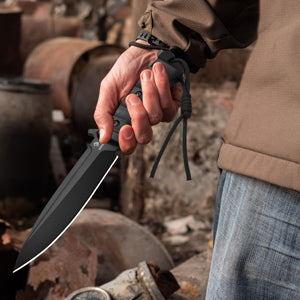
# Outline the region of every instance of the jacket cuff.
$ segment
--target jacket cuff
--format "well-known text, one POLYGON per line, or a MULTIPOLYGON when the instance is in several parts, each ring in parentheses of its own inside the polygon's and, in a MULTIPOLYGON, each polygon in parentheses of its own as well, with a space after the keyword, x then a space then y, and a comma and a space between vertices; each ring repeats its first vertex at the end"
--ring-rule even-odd
MULTIPOLYGON (((214 57, 210 53, 209 49, 206 43, 197 35, 197 39, 190 38, 189 40, 182 40, 177 42, 179 43, 174 43, 168 34, 162 34, 161 29, 159 30, 154 26, 152 14, 152 10, 147 10, 144 14, 140 19, 138 25, 144 30, 152 35, 156 37, 163 42, 171 47, 176 47, 182 50, 178 52, 180 57, 184 59, 188 64, 191 72, 195 73, 201 68, 205 67, 207 58, 214 57)), ((167 33, 167 28, 165 32, 167 33)))

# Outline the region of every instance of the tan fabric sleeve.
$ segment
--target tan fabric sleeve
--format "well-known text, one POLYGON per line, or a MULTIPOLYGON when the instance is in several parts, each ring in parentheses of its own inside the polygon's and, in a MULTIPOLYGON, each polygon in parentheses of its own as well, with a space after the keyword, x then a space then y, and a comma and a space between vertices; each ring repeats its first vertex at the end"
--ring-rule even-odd
POLYGON ((219 50, 229 48, 242 48, 247 46, 256 39, 258 18, 259 5, 258 0, 172 0, 165 0, 163 1, 155 1, 150 4, 139 22, 141 27, 170 46, 176 46, 182 49, 185 53, 189 61, 198 68, 204 66, 207 58, 213 58, 219 50))

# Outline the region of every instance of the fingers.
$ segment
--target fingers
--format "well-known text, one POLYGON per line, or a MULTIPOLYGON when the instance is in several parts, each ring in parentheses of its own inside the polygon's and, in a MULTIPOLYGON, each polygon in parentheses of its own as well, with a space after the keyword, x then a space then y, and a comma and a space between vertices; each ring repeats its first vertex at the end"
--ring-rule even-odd
MULTIPOLYGON (((141 82, 143 93, 143 104, 136 95, 129 95, 126 100, 127 107, 131 118, 132 126, 125 126, 120 130, 119 139, 119 144, 122 151, 126 154, 134 152, 137 144, 146 144, 150 142, 153 134, 151 126, 157 124, 162 121, 171 121, 177 112, 180 102, 182 90, 180 84, 176 84, 170 89, 168 76, 165 68, 162 63, 156 63, 153 68, 153 71, 146 69, 141 74, 141 82)), ((95 120, 100 131, 100 142, 105 143, 109 142, 113 131, 114 123, 113 116, 118 106, 123 93, 128 92, 129 86, 121 80, 122 76, 122 69, 114 72, 110 72, 101 83, 100 92, 98 101, 94 116, 95 120), (120 81, 123 88, 122 93, 118 87, 120 81)))
POLYGON ((176 109, 176 113, 179 108, 181 104, 181 99, 183 92, 182 86, 181 83, 177 83, 171 87, 171 92, 176 109))
POLYGON ((132 126, 126 125, 122 127, 119 133, 119 142, 120 148, 123 153, 128 155, 133 153, 137 145, 137 143, 132 126))
POLYGON ((141 73, 141 84, 143 92, 143 104, 147 112, 149 119, 151 125, 155 125, 161 122, 162 118, 163 118, 163 114, 160 103, 159 96, 156 85, 155 84, 153 73, 151 70, 146 70, 141 73))
POLYGON ((121 100, 125 98, 131 90, 138 79, 140 72, 144 69, 151 65, 153 61, 157 58, 157 50, 147 50, 136 47, 131 47, 124 51, 105 78, 102 81, 100 88, 98 101, 94 115, 94 118, 100 131, 100 143, 106 143, 110 140, 113 130, 113 116, 121 100))
POLYGON ((142 144, 146 144, 150 142, 153 134, 150 122, 148 116, 147 112, 141 101, 135 94, 130 94, 126 99, 126 103, 131 119, 132 127, 127 125, 122 127, 119 134, 119 142, 120 148, 125 154, 129 154, 133 153, 136 147, 137 143, 142 144))
POLYGON ((126 102, 129 113, 131 117, 131 121, 135 136, 136 140, 139 144, 146 144, 150 142, 151 141, 153 132, 152 131, 151 124, 150 124, 147 112, 145 109, 143 104, 139 98, 134 94, 132 94, 127 97, 126 102))
POLYGON ((176 92, 176 95, 172 95, 169 84, 169 79, 165 67, 162 63, 158 62, 153 66, 155 85, 156 85, 161 108, 163 115, 162 121, 168 122, 172 120, 176 114, 180 104, 180 100, 181 96, 179 98, 178 96, 180 93, 179 88, 180 84, 176 84, 171 90, 176 92), (173 97, 176 96, 176 98, 173 97))
POLYGON ((141 82, 143 93, 143 103, 149 117, 150 124, 155 125, 162 121, 171 121, 176 114, 180 105, 182 90, 180 82, 174 85, 170 91, 169 80, 165 67, 162 63, 156 63, 153 67, 153 72, 150 70, 144 70, 141 74, 141 82))
POLYGON ((99 96, 94 116, 95 121, 99 129, 100 141, 103 144, 108 142, 112 136, 114 124, 113 116, 118 106, 118 94, 116 90, 116 86, 113 79, 108 80, 105 78, 101 83, 99 96), (107 101, 108 98, 111 101, 107 101))
POLYGON ((119 142, 121 150, 126 154, 132 154, 138 144, 146 144, 150 142, 153 134, 151 126, 157 124, 163 120, 166 121, 171 121, 174 117, 180 105, 182 90, 180 83, 176 84, 170 89, 168 76, 166 71, 164 65, 160 63, 156 63, 153 68, 153 71, 149 70, 144 70, 141 74, 141 82, 143 93, 143 102, 134 94, 129 95, 126 100, 127 107, 131 118, 132 127, 126 126, 121 129, 119 136, 119 142))

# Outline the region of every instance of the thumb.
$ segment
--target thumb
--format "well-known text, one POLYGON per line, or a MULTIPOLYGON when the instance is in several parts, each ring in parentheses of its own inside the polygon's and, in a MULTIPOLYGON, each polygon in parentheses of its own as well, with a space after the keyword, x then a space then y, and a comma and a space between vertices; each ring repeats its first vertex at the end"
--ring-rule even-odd
POLYGON ((115 87, 114 81, 110 80, 110 81, 103 79, 102 83, 101 81, 99 96, 96 108, 94 115, 94 119, 99 129, 100 143, 104 144, 108 142, 111 138, 113 131, 114 125, 114 121, 113 116, 119 104, 118 94, 115 87))

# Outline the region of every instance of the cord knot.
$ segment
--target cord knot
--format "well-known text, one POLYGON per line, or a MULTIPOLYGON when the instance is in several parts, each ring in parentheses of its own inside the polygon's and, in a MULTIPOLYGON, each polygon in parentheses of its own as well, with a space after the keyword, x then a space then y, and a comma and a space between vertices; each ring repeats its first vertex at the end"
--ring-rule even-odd
POLYGON ((181 114, 174 123, 165 140, 156 159, 151 172, 150 177, 154 177, 156 170, 163 153, 165 150, 170 139, 180 122, 183 121, 183 144, 182 142, 183 149, 184 167, 185 165, 186 176, 187 180, 191 180, 191 176, 188 162, 187 147, 187 121, 191 116, 192 112, 192 108, 191 97, 189 90, 190 90, 190 76, 189 69, 185 61, 181 59, 175 59, 174 61, 178 62, 183 65, 185 71, 186 77, 184 84, 182 81, 183 93, 181 99, 181 114))
MULTIPOLYGON (((154 177, 157 167, 170 139, 180 122, 183 121, 183 144, 182 142, 183 149, 184 167, 185 165, 186 176, 187 180, 191 180, 191 176, 188 162, 187 147, 187 121, 191 116, 192 111, 192 107, 190 91, 190 72, 188 64, 184 60, 180 58, 176 58, 172 61, 175 65, 177 63, 181 64, 184 70, 185 76, 185 80, 183 79, 181 83, 183 88, 183 94, 181 98, 181 114, 174 123, 167 136, 162 146, 156 159, 150 174, 150 177, 154 177)), ((130 42, 128 46, 134 46, 146 49, 149 49, 170 50, 161 46, 140 44, 136 42, 130 42)))
POLYGON ((181 113, 184 119, 189 119, 191 116, 192 112, 192 108, 191 97, 189 93, 188 93, 184 95, 183 96, 181 100, 181 113))

